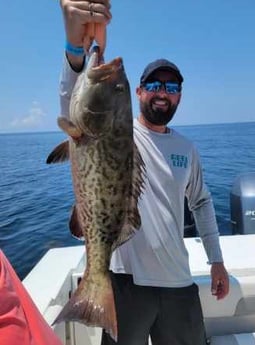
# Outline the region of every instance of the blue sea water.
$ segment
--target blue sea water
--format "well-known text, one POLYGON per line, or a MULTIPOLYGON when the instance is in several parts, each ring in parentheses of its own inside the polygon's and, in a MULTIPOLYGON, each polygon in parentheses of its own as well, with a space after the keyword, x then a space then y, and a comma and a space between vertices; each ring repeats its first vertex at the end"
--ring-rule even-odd
MULTIPOLYGON (((26 275, 39 260, 50 248, 74 245, 81 245, 79 241, 71 237, 68 227, 69 214, 74 200, 72 188, 69 163, 50 165, 46 165, 45 161, 47 156, 57 144, 65 139, 65 135, 59 132, 49 132, 51 133, 5 134, 0 134, 0 246, 22 280, 26 275)), ((241 173, 255 172, 255 122, 250 123, 241 123, 210 125, 182 126, 175 129, 194 141, 200 153, 203 166, 205 180, 211 192, 215 206, 217 219, 221 234, 230 234, 231 230, 230 223, 230 215, 229 196, 234 179, 241 173)))

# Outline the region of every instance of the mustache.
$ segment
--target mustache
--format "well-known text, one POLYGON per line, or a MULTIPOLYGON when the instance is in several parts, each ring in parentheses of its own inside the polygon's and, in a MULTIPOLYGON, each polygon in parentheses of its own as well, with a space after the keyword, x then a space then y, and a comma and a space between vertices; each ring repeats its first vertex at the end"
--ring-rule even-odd
POLYGON ((162 101, 167 102, 165 103, 169 106, 172 106, 172 102, 168 100, 170 99, 167 99, 169 98, 156 96, 152 98, 150 102, 151 106, 154 102, 158 101, 162 101))

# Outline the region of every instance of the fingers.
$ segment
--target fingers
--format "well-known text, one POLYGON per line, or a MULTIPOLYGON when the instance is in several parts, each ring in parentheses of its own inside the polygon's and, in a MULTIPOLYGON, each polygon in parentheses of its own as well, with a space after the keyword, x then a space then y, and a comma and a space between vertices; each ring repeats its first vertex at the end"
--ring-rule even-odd
POLYGON ((86 3, 90 3, 91 2, 101 4, 108 8, 110 8, 111 7, 110 2, 109 0, 85 0, 87 1, 79 0, 60 0, 61 7, 62 7, 67 3, 73 2, 82 4, 86 3))
POLYGON ((218 301, 219 300, 225 297, 229 292, 229 279, 228 274, 223 264, 224 263, 214 263, 211 268, 211 272, 212 282, 211 289, 212 295, 216 296, 218 301))
POLYGON ((110 4, 109 0, 95 0, 91 1, 71 0, 61 0, 60 2, 63 12, 64 17, 66 34, 68 41, 72 44, 76 46, 80 46, 84 45, 85 49, 88 51, 94 39, 99 45, 102 51, 104 51, 106 42, 106 26, 111 19, 110 4))
POLYGON ((110 6, 107 1, 105 5, 103 0, 99 4, 96 0, 92 2, 90 1, 79 1, 71 0, 73 1, 65 0, 61 1, 62 5, 61 6, 63 10, 64 15, 67 20, 78 20, 82 24, 90 23, 92 22, 103 23, 107 24, 111 19, 110 6))
POLYGON ((111 14, 108 8, 104 5, 93 2, 88 2, 69 1, 69 2, 64 9, 66 11, 67 15, 71 15, 71 16, 75 15, 76 10, 79 15, 80 19, 84 24, 90 22, 108 22, 111 18, 111 14))
POLYGON ((100 48, 100 54, 103 55, 105 49, 106 41, 106 26, 103 24, 98 23, 96 24, 95 25, 95 40, 100 48))
POLYGON ((219 280, 217 283, 212 285, 212 295, 216 296, 217 300, 223 299, 228 293, 229 291, 228 282, 219 280))
POLYGON ((106 27, 104 24, 98 23, 91 23, 85 25, 85 34, 83 42, 83 45, 87 54, 88 54, 89 51, 94 40, 96 41, 100 49, 100 54, 101 56, 104 52, 106 43, 106 27))
POLYGON ((86 54, 88 54, 91 46, 94 40, 95 34, 95 25, 97 24, 91 23, 87 24, 86 23, 84 30, 85 35, 84 36, 83 45, 86 52, 86 54))

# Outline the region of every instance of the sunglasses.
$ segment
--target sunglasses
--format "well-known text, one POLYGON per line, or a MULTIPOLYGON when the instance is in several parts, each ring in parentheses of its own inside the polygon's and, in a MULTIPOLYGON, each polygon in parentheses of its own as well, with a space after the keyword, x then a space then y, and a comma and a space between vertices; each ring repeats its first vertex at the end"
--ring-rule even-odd
POLYGON ((158 81, 154 81, 150 82, 146 82, 141 86, 148 92, 159 92, 162 88, 163 87, 167 94, 176 94, 181 92, 182 86, 177 83, 172 82, 168 81, 164 82, 158 81))

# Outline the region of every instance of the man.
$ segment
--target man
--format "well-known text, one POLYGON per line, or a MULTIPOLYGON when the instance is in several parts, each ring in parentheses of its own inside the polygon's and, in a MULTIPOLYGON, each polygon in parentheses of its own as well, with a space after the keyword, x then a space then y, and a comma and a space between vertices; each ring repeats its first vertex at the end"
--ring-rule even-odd
MULTIPOLYGON (((140 84, 136 91, 140 106, 140 115, 134 122, 134 138, 146 166, 145 189, 138 206, 143 224, 136 235, 113 253, 110 267, 116 305, 118 324, 118 345, 146 345, 150 334, 153 345, 201 345, 206 343, 203 319, 197 286, 193 283, 189 267, 188 256, 183 240, 184 224, 184 198, 187 197, 189 207, 193 212, 198 230, 202 239, 211 266, 212 286, 212 294, 221 299, 227 295, 229 287, 228 276, 224 266, 219 243, 219 236, 211 198, 203 182, 202 171, 197 151, 191 142, 167 126, 173 117, 181 99, 183 77, 176 65, 162 58, 149 64, 145 69, 140 79, 140 84)), ((104 48, 103 40, 105 27, 111 17, 108 0, 86 1, 62 0, 67 40, 65 60, 60 90, 62 115, 69 115, 69 102, 72 90, 79 72, 83 69, 84 57, 83 45, 88 51, 91 37, 101 44, 102 53, 104 48), (100 26, 100 30, 94 30, 94 36, 87 37, 96 22, 100 26)), ((117 344, 104 331, 101 345, 117 344)))

